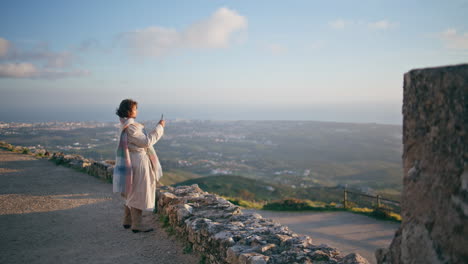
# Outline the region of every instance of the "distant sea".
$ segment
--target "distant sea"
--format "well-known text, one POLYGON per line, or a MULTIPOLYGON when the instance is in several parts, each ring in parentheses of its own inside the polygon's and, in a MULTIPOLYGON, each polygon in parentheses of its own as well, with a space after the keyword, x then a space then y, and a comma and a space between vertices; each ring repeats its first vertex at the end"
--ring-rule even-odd
MULTIPOLYGON (((158 120, 163 112, 165 119, 222 120, 302 120, 359 123, 373 123, 402 125, 401 105, 379 104, 349 104, 347 105, 301 105, 279 106, 232 106, 216 105, 182 106, 169 105, 165 106, 151 106, 139 105, 139 120, 158 120)), ((117 121, 115 110, 116 106, 88 106, 55 106, 33 107, 29 106, 19 107, 0 107, 0 121, 9 122, 35 122, 58 121, 117 121)))

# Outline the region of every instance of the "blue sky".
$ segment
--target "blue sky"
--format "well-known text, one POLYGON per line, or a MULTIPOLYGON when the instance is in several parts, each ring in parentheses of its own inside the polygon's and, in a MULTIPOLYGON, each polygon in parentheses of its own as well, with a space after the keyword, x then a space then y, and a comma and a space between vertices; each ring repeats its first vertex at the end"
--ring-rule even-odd
POLYGON ((468 0, 434 1, 381 1, 377 0, 309 1, 102 1, 2 1, 0 12, 0 121, 12 119, 18 112, 23 120, 32 115, 39 120, 58 119, 57 112, 66 120, 66 114, 81 115, 84 120, 92 119, 98 111, 104 119, 114 118, 112 112, 121 99, 129 97, 139 101, 141 110, 147 109, 145 118, 151 119, 164 111, 169 118, 231 119, 304 119, 338 121, 396 123, 401 121, 401 109, 403 74, 411 69, 468 62, 468 0))

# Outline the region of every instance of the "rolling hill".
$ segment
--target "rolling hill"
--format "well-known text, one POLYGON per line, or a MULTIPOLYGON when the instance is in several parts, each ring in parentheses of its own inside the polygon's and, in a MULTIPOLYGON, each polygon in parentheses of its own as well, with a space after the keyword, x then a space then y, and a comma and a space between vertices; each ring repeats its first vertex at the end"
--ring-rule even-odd
POLYGON ((175 186, 196 184, 205 191, 224 196, 239 198, 246 200, 264 201, 268 201, 293 197, 297 198, 329 202, 336 202, 342 200, 342 191, 338 188, 317 187, 305 188, 293 188, 289 186, 269 183, 260 180, 256 180, 240 176, 226 175, 221 175, 217 176, 211 176, 192 179, 175 184, 175 186))

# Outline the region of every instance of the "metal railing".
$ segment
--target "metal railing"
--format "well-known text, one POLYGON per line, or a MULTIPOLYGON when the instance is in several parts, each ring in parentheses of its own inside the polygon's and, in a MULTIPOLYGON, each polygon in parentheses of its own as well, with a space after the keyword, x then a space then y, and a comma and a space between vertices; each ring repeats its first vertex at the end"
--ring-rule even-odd
POLYGON ((371 204, 372 204, 378 208, 384 208, 389 209, 398 213, 401 212, 401 205, 399 201, 397 201, 390 199, 385 198, 379 195, 374 196, 374 195, 367 194, 354 191, 351 191, 346 188, 343 191, 343 206, 346 208, 350 207, 350 203, 353 202, 351 198, 350 200, 349 194, 360 196, 371 199, 371 204))

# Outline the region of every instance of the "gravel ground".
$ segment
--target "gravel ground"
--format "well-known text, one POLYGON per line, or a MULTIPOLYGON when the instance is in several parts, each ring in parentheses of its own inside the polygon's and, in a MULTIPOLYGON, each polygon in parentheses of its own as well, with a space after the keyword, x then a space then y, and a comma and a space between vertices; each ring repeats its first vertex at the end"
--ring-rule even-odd
POLYGON ((147 233, 134 233, 122 227, 123 201, 119 195, 112 193, 112 185, 96 178, 69 168, 58 166, 49 161, 36 159, 31 156, 0 150, 0 263, 126 263, 156 263, 160 264, 187 263, 198 263, 200 258, 196 253, 183 254, 184 244, 162 230, 156 216, 151 212, 143 212, 144 223, 154 225, 155 231, 147 233))

